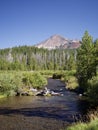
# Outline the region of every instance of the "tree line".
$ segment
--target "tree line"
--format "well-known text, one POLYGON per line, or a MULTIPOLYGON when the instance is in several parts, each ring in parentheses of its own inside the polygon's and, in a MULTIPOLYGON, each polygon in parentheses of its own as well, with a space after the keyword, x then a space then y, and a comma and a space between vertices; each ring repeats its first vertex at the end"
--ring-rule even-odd
POLYGON ((20 47, 15 47, 11 48, 3 49, 0 50, 0 70, 69 70, 76 69, 76 56, 77 52, 74 48, 74 50, 70 49, 70 50, 61 49, 49 50, 41 48, 40 49, 33 46, 18 46, 20 47))

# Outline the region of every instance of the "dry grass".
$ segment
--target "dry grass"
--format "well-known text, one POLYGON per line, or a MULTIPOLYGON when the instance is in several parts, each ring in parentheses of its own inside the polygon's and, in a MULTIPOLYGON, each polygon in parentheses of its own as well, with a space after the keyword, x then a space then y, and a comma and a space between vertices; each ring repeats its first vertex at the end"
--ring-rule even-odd
POLYGON ((92 111, 88 113, 87 118, 91 119, 90 120, 90 122, 84 122, 86 123, 79 121, 81 122, 76 123, 66 129, 69 130, 98 130, 98 111, 92 111))

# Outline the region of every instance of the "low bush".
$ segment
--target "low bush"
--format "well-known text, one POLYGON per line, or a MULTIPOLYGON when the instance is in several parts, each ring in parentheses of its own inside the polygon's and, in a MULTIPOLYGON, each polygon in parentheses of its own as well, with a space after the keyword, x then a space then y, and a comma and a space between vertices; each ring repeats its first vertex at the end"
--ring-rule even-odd
POLYGON ((40 73, 36 72, 34 73, 33 73, 30 79, 30 82, 34 88, 36 88, 40 89, 46 85, 47 83, 46 77, 45 79, 40 73))
POLYGON ((90 80, 88 80, 87 89, 87 93, 89 100, 95 104, 98 104, 98 76, 94 77, 90 80))
POLYGON ((0 92, 5 94, 9 96, 10 95, 12 95, 12 90, 13 91, 14 91, 13 93, 15 94, 14 92, 16 92, 18 91, 18 90, 22 85, 22 80, 20 79, 22 79, 20 75, 19 74, 17 75, 18 74, 8 73, 3 73, 5 74, 1 73, 3 74, 0 73, 0 92))
POLYGON ((44 79, 44 75, 43 77, 40 73, 36 72, 32 72, 30 73, 26 73, 23 75, 23 79, 22 80, 25 86, 31 87, 39 89, 43 87, 47 84, 47 81, 45 77, 44 79))
POLYGON ((19 92, 19 94, 23 91, 28 91, 30 88, 31 87, 39 89, 43 88, 47 83, 47 79, 39 73, 37 72, 17 72, 13 71, 15 72, 0 72, 0 95, 4 95, 4 94, 8 96, 14 96, 18 94, 19 92))
POLYGON ((71 76, 67 75, 64 77, 64 79, 66 86, 67 89, 74 90, 78 87, 78 82, 76 77, 75 76, 71 76))

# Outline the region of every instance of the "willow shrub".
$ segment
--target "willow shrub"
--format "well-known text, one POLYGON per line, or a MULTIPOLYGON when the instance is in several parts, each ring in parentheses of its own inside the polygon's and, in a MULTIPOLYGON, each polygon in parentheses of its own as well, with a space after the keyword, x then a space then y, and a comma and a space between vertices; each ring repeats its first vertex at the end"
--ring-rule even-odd
POLYGON ((90 80, 88 80, 88 83, 87 86, 88 84, 87 89, 87 93, 90 100, 91 101, 94 103, 98 104, 98 76, 94 77, 90 80))
POLYGON ((20 92, 26 88, 27 88, 27 90, 31 87, 39 89, 43 88, 47 83, 47 79, 38 72, 22 72, 24 73, 20 72, 15 72, 16 71, 12 72, 1 72, 0 75, 0 95, 5 94, 8 96, 12 96, 16 94, 18 93, 16 92, 20 92))
POLYGON ((5 95, 10 95, 11 94, 12 96, 12 92, 15 93, 13 92, 17 92, 22 85, 22 79, 21 75, 13 73, 9 73, 5 72, 7 73, 0 73, 0 93, 7 94, 5 95))
POLYGON ((64 79, 66 86, 67 89, 74 90, 77 88, 78 88, 79 85, 78 84, 77 78, 74 76, 66 75, 64 78, 64 79))
POLYGON ((31 87, 39 89, 43 88, 47 83, 47 79, 38 72, 31 72, 27 73, 24 73, 23 78, 23 80, 22 80, 25 86, 31 87))

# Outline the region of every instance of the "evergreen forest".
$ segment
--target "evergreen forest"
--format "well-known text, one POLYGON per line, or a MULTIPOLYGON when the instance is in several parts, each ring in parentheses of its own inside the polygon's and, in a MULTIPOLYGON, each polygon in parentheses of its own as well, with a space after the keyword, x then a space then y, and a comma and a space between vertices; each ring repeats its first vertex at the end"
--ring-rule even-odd
POLYGON ((36 47, 32 46, 18 46, 20 47, 15 47, 11 48, 3 49, 0 50, 0 70, 71 70, 76 69, 76 64, 77 50, 71 50, 73 49, 67 50, 61 49, 49 50, 41 48, 40 49, 36 47))

